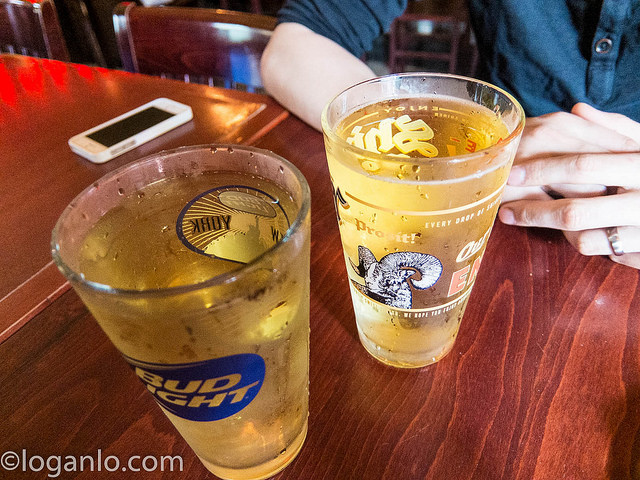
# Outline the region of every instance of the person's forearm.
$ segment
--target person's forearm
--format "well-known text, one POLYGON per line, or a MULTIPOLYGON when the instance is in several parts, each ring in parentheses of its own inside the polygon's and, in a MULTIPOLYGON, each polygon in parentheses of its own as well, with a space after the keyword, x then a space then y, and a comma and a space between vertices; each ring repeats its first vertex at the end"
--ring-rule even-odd
POLYGON ((293 23, 284 23, 277 26, 262 57, 261 68, 262 79, 267 92, 293 113, 318 130, 321 130, 321 114, 324 107, 333 97, 349 86, 375 76, 371 69, 341 46, 301 25, 293 23))

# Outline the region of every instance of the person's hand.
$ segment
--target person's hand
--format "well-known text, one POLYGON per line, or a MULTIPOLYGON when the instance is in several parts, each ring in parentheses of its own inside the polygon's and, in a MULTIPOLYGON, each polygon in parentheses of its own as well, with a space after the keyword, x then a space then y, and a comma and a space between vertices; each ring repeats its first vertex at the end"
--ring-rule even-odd
POLYGON ((582 103, 575 105, 570 113, 560 112, 528 119, 503 199, 503 204, 498 215, 501 221, 508 224, 561 229, 570 243, 584 255, 608 255, 616 262, 640 268, 640 124, 620 114, 602 112, 582 103), (611 244, 616 227, 619 239, 618 245, 625 254, 615 255, 611 244))

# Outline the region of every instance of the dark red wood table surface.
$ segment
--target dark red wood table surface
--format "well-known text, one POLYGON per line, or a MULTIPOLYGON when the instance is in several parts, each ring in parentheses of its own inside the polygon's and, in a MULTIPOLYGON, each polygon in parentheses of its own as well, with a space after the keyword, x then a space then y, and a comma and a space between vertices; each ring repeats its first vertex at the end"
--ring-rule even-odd
POLYGON ((141 75, 14 55, 0 55, 0 203, 3 211, 0 223, 1 274, 0 279, 0 342, 67 288, 52 262, 49 246, 51 231, 63 208, 84 188, 114 168, 151 153, 183 145, 220 142, 250 144, 289 115, 287 111, 268 97, 165 80, 141 75), (96 165, 71 152, 67 142, 70 137, 159 97, 166 97, 190 105, 194 113, 194 120, 105 164, 96 165))
MULTIPOLYGON (((640 479, 640 272, 599 257, 582 257, 556 232, 495 225, 454 349, 438 364, 418 370, 398 370, 372 360, 358 342, 321 135, 291 116, 257 138, 254 145, 275 151, 298 165, 312 188, 311 345, 309 434, 299 457, 275 479, 359 480, 450 479, 640 479)), ((203 479, 212 478, 174 429, 73 292, 68 289, 0 344, 0 457, 11 451, 39 466, 39 459, 73 456, 113 456, 124 462, 133 456, 180 456, 183 471, 61 472, 59 478, 203 479)), ((56 180, 56 189, 42 184, 42 195, 59 194, 40 215, 53 220, 71 195, 70 185, 103 172, 50 143, 67 141, 55 125, 40 144, 48 147, 34 160, 19 154, 31 140, 23 135, 8 139, 4 134, 7 105, 0 107, 2 179, 13 162, 36 161, 70 181, 56 180)), ((3 217, 22 204, 39 192, 20 190, 20 176, 12 187, 12 197, 2 191, 3 217)), ((7 242, 3 229, 3 277, 7 260, 29 262, 33 247, 22 249, 7 242)), ((0 466, 0 478, 51 478, 46 467, 37 472, 21 466, 10 472, 0 466)), ((24 232, 16 237, 26 242, 30 230, 50 227, 19 214, 13 225, 24 232)), ((206 135, 176 131, 170 145, 208 142, 206 135)), ((60 122, 78 122, 63 116, 83 115, 84 108, 73 98, 74 109, 57 102, 49 107, 62 111, 60 122)), ((178 101, 186 100, 193 86, 169 84, 178 101)), ((7 75, 7 58, 0 66, 0 75, 7 75)), ((196 89, 205 103, 210 91, 196 89)), ((106 72, 90 69, 98 78, 106 72)), ((43 180, 55 182, 51 174, 43 180)))

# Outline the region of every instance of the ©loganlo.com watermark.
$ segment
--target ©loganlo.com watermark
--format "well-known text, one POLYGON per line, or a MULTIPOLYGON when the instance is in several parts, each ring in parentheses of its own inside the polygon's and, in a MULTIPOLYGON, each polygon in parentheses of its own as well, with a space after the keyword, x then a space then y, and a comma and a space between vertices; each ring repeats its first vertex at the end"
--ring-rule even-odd
POLYGON ((62 473, 71 472, 123 472, 127 471, 140 472, 154 472, 158 471, 183 472, 183 460, 181 456, 174 456, 132 455, 124 459, 111 455, 104 455, 100 448, 94 455, 55 455, 43 456, 29 453, 25 448, 18 451, 6 451, 0 455, 0 478, 2 472, 45 472, 49 478, 58 478, 62 473))

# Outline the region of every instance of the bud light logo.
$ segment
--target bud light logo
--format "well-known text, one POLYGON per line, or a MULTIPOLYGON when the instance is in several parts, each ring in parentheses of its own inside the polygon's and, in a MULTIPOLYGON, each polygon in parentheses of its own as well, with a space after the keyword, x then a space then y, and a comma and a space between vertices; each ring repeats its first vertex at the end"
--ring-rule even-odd
POLYGON ((213 421, 223 419, 240 412, 256 397, 262 385, 265 375, 265 363, 262 357, 256 354, 239 354, 195 363, 169 365, 148 363, 126 357, 138 376, 162 407, 181 418, 197 421, 213 421))

